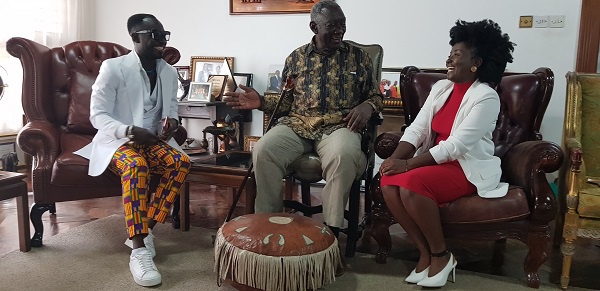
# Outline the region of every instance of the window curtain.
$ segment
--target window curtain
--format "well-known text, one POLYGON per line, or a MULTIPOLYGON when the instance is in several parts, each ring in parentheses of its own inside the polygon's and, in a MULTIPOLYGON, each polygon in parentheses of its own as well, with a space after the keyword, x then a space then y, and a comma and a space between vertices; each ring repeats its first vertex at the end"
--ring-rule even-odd
POLYGON ((6 41, 12 37, 24 37, 50 47, 62 46, 76 40, 91 39, 93 35, 93 8, 96 0, 3 0, 2 9, 0 13, 0 58, 0 65, 6 70, 8 77, 4 82, 9 86, 5 88, 4 96, 0 101, 0 135, 14 134, 18 132, 23 124, 23 112, 21 103, 22 83, 22 68, 19 60, 9 55, 6 50, 6 41))

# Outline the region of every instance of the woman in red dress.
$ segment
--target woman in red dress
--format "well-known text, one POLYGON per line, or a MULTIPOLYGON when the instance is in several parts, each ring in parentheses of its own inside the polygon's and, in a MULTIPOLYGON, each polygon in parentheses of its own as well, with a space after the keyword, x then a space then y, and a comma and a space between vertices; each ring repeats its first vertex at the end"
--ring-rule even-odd
POLYGON ((500 182, 501 171, 499 158, 494 156, 494 147, 492 135, 500 109, 499 96, 493 88, 499 83, 508 62, 512 62, 513 44, 496 23, 488 20, 473 22, 458 21, 450 31, 450 44, 452 48, 446 63, 448 80, 441 80, 434 84, 426 101, 415 120, 405 131, 394 153, 380 165, 381 187, 385 201, 391 213, 415 243, 420 251, 420 257, 416 267, 405 280, 426 287, 444 287, 450 273, 454 272, 457 263, 453 255, 447 250, 440 219, 439 206, 464 196, 476 194, 485 198, 501 197, 507 194, 508 185, 500 182))

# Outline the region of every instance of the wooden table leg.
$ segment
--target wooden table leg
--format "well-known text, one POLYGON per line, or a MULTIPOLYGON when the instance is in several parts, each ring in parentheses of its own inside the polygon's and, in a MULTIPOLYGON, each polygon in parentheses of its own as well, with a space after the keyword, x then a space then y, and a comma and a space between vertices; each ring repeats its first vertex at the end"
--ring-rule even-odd
POLYGON ((16 197, 17 206, 18 224, 19 240, 20 250, 23 252, 27 252, 31 250, 30 233, 30 223, 29 216, 28 199, 27 184, 23 181, 19 183, 17 191, 21 194, 16 197))
POLYGON ((190 191, 189 193, 190 186, 189 182, 186 181, 183 186, 184 190, 180 194, 180 227, 181 231, 189 231, 190 227, 190 191))

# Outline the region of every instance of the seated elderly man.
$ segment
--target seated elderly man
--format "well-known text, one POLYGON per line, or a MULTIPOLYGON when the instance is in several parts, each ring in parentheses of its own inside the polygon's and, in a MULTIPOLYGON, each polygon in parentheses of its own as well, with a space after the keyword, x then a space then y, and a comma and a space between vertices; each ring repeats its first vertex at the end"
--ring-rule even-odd
MULTIPOLYGON (((258 141, 253 151, 253 160, 257 187, 256 212, 279 212, 283 210, 282 195, 282 180, 290 164, 305 153, 316 151, 321 160, 324 178, 327 182, 322 192, 323 209, 325 222, 337 236, 343 224, 345 206, 348 200, 352 182, 363 174, 366 166, 366 157, 361 149, 361 130, 365 128, 373 113, 382 110, 382 97, 373 74, 373 69, 369 55, 361 49, 342 40, 346 30, 346 18, 340 6, 332 1, 321 1, 312 6, 310 27, 314 34, 311 42, 296 49, 287 57, 282 74, 282 83, 293 78, 293 87, 289 96, 294 98, 285 98, 281 106, 281 112, 290 112, 282 119, 258 141)), ((235 109, 258 109, 272 115, 278 100, 269 96, 260 96, 257 91, 250 87, 240 86, 244 91, 226 93, 225 101, 235 109)))

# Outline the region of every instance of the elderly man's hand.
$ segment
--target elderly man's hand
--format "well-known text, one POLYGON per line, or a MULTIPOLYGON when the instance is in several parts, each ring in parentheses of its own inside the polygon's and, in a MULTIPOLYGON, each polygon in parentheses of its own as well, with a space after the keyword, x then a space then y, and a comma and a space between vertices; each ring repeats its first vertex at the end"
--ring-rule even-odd
POLYGON ((243 93, 237 92, 228 92, 224 93, 223 101, 225 101, 226 105, 230 106, 234 109, 238 110, 243 109, 245 110, 250 109, 257 109, 261 107, 262 103, 262 98, 258 92, 254 89, 243 85, 239 85, 240 88, 245 91, 243 93))
POLYGON ((344 121, 347 122, 347 126, 351 131, 356 132, 360 131, 360 130, 364 129, 371 117, 374 109, 369 103, 363 102, 351 110, 348 115, 344 119, 344 121))

